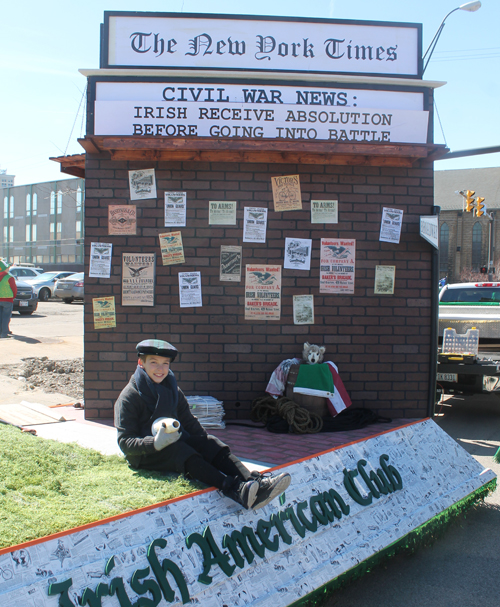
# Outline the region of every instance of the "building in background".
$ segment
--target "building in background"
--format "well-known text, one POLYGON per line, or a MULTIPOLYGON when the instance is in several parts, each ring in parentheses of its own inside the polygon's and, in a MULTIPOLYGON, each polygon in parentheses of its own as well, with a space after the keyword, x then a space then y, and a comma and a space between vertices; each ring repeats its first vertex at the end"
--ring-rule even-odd
POLYGON ((0 232, 2 236, 0 256, 12 263, 32 263, 43 266, 46 271, 55 268, 79 271, 83 270, 83 215, 85 184, 84 179, 76 178, 65 180, 10 187, 0 189, 0 196, 3 203, 3 211, 0 216, 0 232))
POLYGON ((15 176, 13 175, 8 175, 6 170, 4 169, 5 170, 0 170, 0 188, 12 187, 14 186, 15 176))
POLYGON ((482 280, 500 279, 500 167, 455 170, 435 171, 435 204, 441 208, 439 223, 440 278, 448 276, 448 283, 482 280), (466 190, 473 191, 475 200, 478 196, 484 199, 487 213, 480 217, 474 212, 465 212, 464 197, 457 192, 466 190), (486 269, 487 273, 481 273, 481 268, 486 269))

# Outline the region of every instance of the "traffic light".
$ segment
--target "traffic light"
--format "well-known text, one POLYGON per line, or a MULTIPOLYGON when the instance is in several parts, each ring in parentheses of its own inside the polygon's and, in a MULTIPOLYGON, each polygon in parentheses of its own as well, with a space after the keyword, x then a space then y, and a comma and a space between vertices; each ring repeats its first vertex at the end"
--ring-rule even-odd
POLYGON ((474 210, 474 199, 475 191, 467 190, 465 191, 466 207, 466 212, 470 212, 474 210))
POLYGON ((483 197, 478 196, 476 199, 476 217, 480 217, 485 214, 486 210, 486 206, 484 203, 485 198, 483 197))
POLYGON ((487 272, 487 267, 483 266, 480 269, 480 273, 482 274, 486 274, 487 272))

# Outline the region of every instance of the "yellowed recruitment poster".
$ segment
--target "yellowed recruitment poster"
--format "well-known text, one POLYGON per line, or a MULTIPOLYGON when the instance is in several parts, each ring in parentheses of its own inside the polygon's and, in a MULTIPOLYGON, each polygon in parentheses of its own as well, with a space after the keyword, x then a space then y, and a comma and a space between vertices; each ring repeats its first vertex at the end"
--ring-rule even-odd
POLYGON ((154 306, 156 253, 152 253, 148 254, 144 253, 122 253, 122 306, 154 306))
POLYGON ((299 175, 293 175, 289 176, 280 176, 271 178, 274 204, 274 209, 276 212, 297 210, 302 210, 302 205, 299 175))
POLYGON ((255 265, 247 264, 246 269, 245 292, 245 319, 250 320, 279 320, 281 315, 281 283, 282 265, 255 265))
POLYGON ((162 262, 164 266, 169 265, 180 264, 185 262, 182 240, 182 236, 180 231, 162 234, 159 234, 160 247, 162 256, 162 262))
POLYGON ((137 221, 137 207, 134 205, 108 205, 108 235, 136 235, 137 221))
POLYGON ((395 278, 395 274, 396 266, 383 266, 379 265, 375 267, 375 271, 374 294, 389 295, 394 294, 395 278))
POLYGON ((320 293, 333 294, 354 294, 355 278, 356 240, 321 238, 320 269, 320 293))
POLYGON ((237 201, 209 201, 209 225, 236 225, 236 213, 237 201))
POLYGON ((116 327, 115 298, 116 297, 112 296, 111 297, 93 298, 92 300, 93 306, 94 328, 96 330, 116 327))
POLYGON ((338 200, 311 200, 311 224, 334 224, 338 223, 338 200))

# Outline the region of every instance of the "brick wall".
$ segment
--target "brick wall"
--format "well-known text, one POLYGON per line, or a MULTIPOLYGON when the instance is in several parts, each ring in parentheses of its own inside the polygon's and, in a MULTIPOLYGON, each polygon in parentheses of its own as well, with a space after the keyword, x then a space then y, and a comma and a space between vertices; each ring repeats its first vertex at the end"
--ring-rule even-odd
POLYGON ((339 166, 172 162, 142 163, 113 162, 104 156, 88 155, 86 167, 86 270, 91 241, 113 242, 112 278, 108 279, 86 278, 85 327, 85 397, 87 418, 111 417, 114 401, 136 367, 135 344, 148 336, 167 339, 178 347, 180 354, 173 367, 182 390, 189 394, 210 394, 224 401, 227 419, 248 419, 252 400, 263 393, 273 369, 284 359, 300 355, 304 341, 326 345, 326 357, 335 362, 355 405, 371 408, 391 417, 424 417, 427 410, 430 352, 431 246, 419 236, 419 215, 430 215, 433 202, 433 168, 391 168, 339 166), (244 270, 241 283, 219 281, 220 245, 243 245, 243 270, 246 263, 283 263, 285 237, 313 238, 311 272, 282 269, 282 315, 279 321, 245 321, 244 316, 244 270), (356 291, 351 297, 319 294, 320 237, 356 238, 356 291), (156 307, 121 307, 121 252, 157 252, 156 307), (108 236, 107 213, 108 204, 129 204, 128 169, 155 167, 159 199, 138 201, 138 236, 108 236), (187 191, 187 227, 181 228, 186 264, 163 267, 157 234, 177 229, 164 227, 163 191, 187 191), (303 211, 277 213, 273 211, 271 176, 300 174, 303 211), (269 207, 267 244, 242 243, 243 206, 269 207), (178 305, 178 271, 202 271, 203 307, 182 309, 178 305), (403 231, 400 245, 378 242, 382 207, 395 207, 404 211, 403 231), (117 328, 97 331, 93 327, 92 298, 112 295, 116 298, 117 328), (209 200, 238 200, 237 226, 208 226, 209 200), (339 224, 326 226, 310 223, 310 198, 339 200, 339 224), (315 325, 293 325, 292 295, 314 293, 315 325), (396 285, 394 296, 373 295, 375 265, 396 265, 396 285))

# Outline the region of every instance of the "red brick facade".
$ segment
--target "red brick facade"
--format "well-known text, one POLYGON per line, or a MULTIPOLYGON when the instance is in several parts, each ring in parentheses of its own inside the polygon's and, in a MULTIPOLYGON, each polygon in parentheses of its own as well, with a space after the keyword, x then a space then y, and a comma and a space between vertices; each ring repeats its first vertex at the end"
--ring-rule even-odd
POLYGON ((85 400, 87 418, 112 417, 114 401, 136 367, 135 343, 150 336, 170 340, 181 352, 173 367, 181 388, 188 394, 209 394, 223 400, 227 419, 248 419, 252 400, 262 395, 272 372, 282 360, 300 355, 305 341, 326 346, 326 359, 335 362, 355 406, 363 406, 392 417, 424 417, 427 413, 431 357, 431 246, 419 236, 419 216, 433 214, 433 165, 410 168, 222 163, 164 162, 142 164, 111 161, 107 156, 86 154, 86 267, 91 242, 113 242, 112 274, 110 279, 86 278, 85 327, 85 400), (281 321, 245 321, 244 316, 244 270, 241 283, 219 281, 220 245, 243 245, 243 263, 283 263, 285 237, 313 238, 311 272, 283 269, 281 321), (319 258, 321 237, 356 238, 356 291, 351 297, 319 294, 319 258), (157 253, 155 307, 121 307, 121 256, 122 252, 157 253), (128 169, 155 167, 158 199, 136 202, 138 211, 137 236, 108 236, 108 204, 130 204, 128 169), (181 228, 186 264, 163 267, 157 234, 175 230, 164 226, 164 191, 187 191, 187 227, 181 228), (278 213, 273 208, 271 176, 300 174, 303 210, 278 213), (242 243, 244 206, 263 206, 269 209, 266 244, 242 243), (180 308, 177 276, 180 271, 202 271, 203 308, 180 308), (400 245, 379 242, 382 207, 393 207, 405 211, 400 245), (92 298, 115 295, 117 328, 96 331, 93 324, 92 298), (208 226, 208 204, 210 200, 238 200, 237 226, 208 226), (310 199, 339 200, 339 224, 325 226, 310 223, 310 199), (315 325, 293 325, 292 295, 314 294, 315 325), (394 296, 374 295, 374 273, 377 264, 397 266, 394 296))

